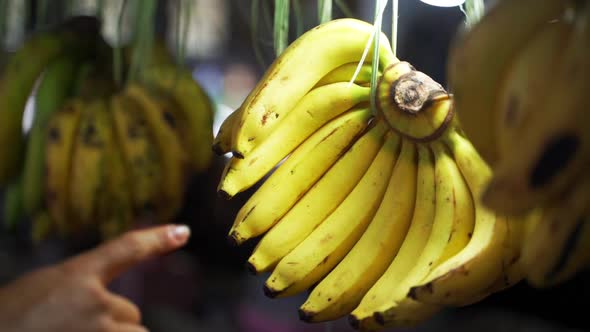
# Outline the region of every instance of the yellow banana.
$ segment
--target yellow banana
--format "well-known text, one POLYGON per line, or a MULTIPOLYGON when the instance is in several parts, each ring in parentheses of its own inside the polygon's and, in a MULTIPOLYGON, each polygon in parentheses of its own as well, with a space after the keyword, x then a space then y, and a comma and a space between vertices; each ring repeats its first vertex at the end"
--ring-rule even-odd
POLYGON ((576 179, 579 174, 587 169, 590 158, 590 120, 587 110, 590 104, 586 95, 590 84, 590 6, 584 2, 583 7, 577 14, 571 36, 560 62, 551 78, 553 86, 550 92, 538 96, 534 90, 529 91, 538 97, 534 115, 521 125, 519 139, 511 143, 506 153, 508 157, 498 161, 494 168, 494 176, 482 199, 489 208, 504 214, 523 214, 560 196, 576 179))
POLYGON ((428 275, 420 284, 411 288, 409 296, 421 302, 442 305, 465 305, 481 299, 482 295, 490 288, 501 274, 504 261, 504 252, 502 248, 507 235, 507 222, 506 218, 498 216, 483 206, 479 197, 492 175, 491 170, 472 145, 455 130, 450 130, 444 138, 445 143, 447 143, 461 172, 467 183, 474 200, 475 210, 475 223, 472 237, 468 244, 459 252, 435 268, 428 275))
POLYGON ((98 208, 97 219, 99 224, 98 227, 103 240, 107 240, 113 238, 130 229, 133 217, 131 189, 133 187, 133 183, 129 175, 128 167, 125 165, 121 148, 123 143, 119 138, 114 122, 113 109, 109 108, 110 112, 106 114, 108 121, 111 134, 105 144, 105 159, 102 177, 107 186, 98 194, 98 208))
POLYGON ((211 148, 213 137, 213 125, 214 103, 198 83, 194 80, 190 71, 174 66, 154 66, 146 69, 141 75, 146 85, 156 88, 169 95, 176 103, 179 107, 182 116, 179 120, 185 122, 187 128, 185 133, 188 155, 191 165, 195 171, 200 172, 206 170, 210 165, 213 155, 211 148))
POLYGON ((302 242, 280 261, 264 285, 265 295, 272 297, 294 295, 309 288, 324 277, 346 254, 354 245, 361 236, 372 219, 382 201, 399 150, 398 145, 399 139, 394 135, 390 135, 367 171, 352 191, 340 205, 302 242))
POLYGON ((251 271, 258 273, 269 270, 275 266, 277 262, 292 250, 300 243, 344 200, 368 169, 384 142, 388 127, 384 119, 377 119, 374 127, 356 141, 352 146, 309 190, 264 236, 258 243, 248 261, 248 266, 251 271))
POLYGON ((130 186, 132 203, 139 215, 154 209, 157 207, 157 202, 163 177, 159 153, 156 144, 154 137, 150 133, 145 118, 138 108, 127 96, 118 94, 111 97, 110 106, 113 117, 116 136, 123 154, 124 163, 129 170, 129 175, 132 185, 130 186))
POLYGON ((221 180, 220 189, 226 197, 232 197, 236 194, 252 186, 258 181, 291 152, 319 128, 332 119, 350 109, 355 105, 369 100, 370 88, 365 88, 354 84, 349 87, 347 82, 340 82, 323 86, 311 91, 300 100, 297 104, 285 117, 282 121, 275 126, 275 130, 243 159, 234 158, 230 162, 227 172, 221 180))
POLYGON ((525 239, 522 254, 522 259, 528 282, 537 287, 548 287, 567 279, 590 263, 590 256, 588 252, 590 227, 588 220, 588 212, 590 199, 590 177, 584 176, 583 180, 577 184, 562 198, 543 208, 541 220, 525 239))
MULTIPOLYGON (((234 127, 232 151, 239 158, 245 157, 273 131, 276 124, 282 121, 298 102, 305 95, 327 74, 341 65, 360 60, 367 42, 374 31, 374 26, 360 20, 346 18, 329 21, 308 31, 291 44, 285 50, 274 62, 241 106, 243 110, 239 121, 239 125, 234 127)), ((383 69, 393 63, 398 61, 392 53, 387 37, 383 35, 380 39, 380 60, 379 67, 383 69)))
POLYGON ((496 134, 494 130, 496 97, 507 67, 526 42, 547 22, 560 17, 569 1, 555 0, 544 1, 542 7, 537 0, 524 0, 520 1, 500 1, 484 15, 480 21, 454 41, 449 54, 448 73, 450 86, 455 99, 456 108, 467 136, 487 162, 492 163, 497 160, 496 134))
POLYGON ((414 178, 416 182, 416 193, 413 206, 413 215, 406 232, 402 233, 401 239, 394 243, 394 249, 399 248, 392 261, 386 268, 383 273, 370 288, 351 314, 351 322, 358 321, 358 324, 352 323, 356 326, 373 325, 371 321, 375 318, 379 324, 383 324, 383 320, 377 320, 381 316, 375 316, 383 307, 404 296, 409 285, 403 284, 406 277, 415 266, 429 239, 432 230, 435 213, 436 199, 435 168, 430 149, 426 145, 417 144, 418 156, 417 172, 414 178))
POLYGON ((563 57, 563 52, 570 38, 572 23, 565 20, 544 23, 538 32, 523 48, 516 56, 514 60, 508 67, 506 75, 499 87, 495 110, 495 127, 498 158, 513 158, 507 153, 511 144, 519 140, 523 133, 521 127, 533 117, 538 116, 538 103, 545 99, 538 97, 548 94, 553 88, 551 83, 553 78, 547 78, 547 71, 555 67, 563 57))
POLYGON ((108 120, 108 110, 103 100, 97 99, 87 103, 82 111, 80 122, 75 141, 74 150, 72 155, 69 190, 70 219, 67 224, 73 232, 92 230, 97 220, 99 207, 98 202, 99 193, 105 190, 107 186, 104 176, 106 166, 106 151, 107 145, 112 137, 111 124, 108 120))
POLYGON ((25 106, 32 89, 40 74, 51 61, 66 53, 82 57, 92 53, 99 36, 99 22, 95 18, 87 17, 76 17, 69 20, 47 32, 37 34, 26 41, 23 46, 12 55, 4 68, 0 82, 0 118, 0 146, 4 147, 0 152, 0 185, 4 185, 20 172, 24 154, 25 141, 22 131, 22 118, 25 106))
MULTIPOLYGON (((407 273, 398 273, 403 281, 389 280, 392 284, 393 290, 386 291, 385 304, 381 305, 374 317, 383 326, 389 327, 413 325, 422 321, 440 310, 439 306, 421 303, 406 297, 410 287, 418 284, 435 268, 441 257, 448 250, 447 246, 453 236, 460 236, 464 238, 472 232, 475 214, 471 195, 453 158, 441 142, 432 142, 430 147, 434 154, 435 164, 436 198, 435 213, 431 232, 423 249, 411 268, 407 273)), ((456 253, 468 243, 463 240, 462 247, 456 245, 452 250, 456 253)))
POLYGON ((265 232, 277 222, 308 190, 349 147, 368 125, 371 114, 369 108, 358 108, 345 113, 326 124, 294 151, 290 156, 263 184, 250 198, 239 211, 230 232, 230 237, 236 244, 240 244, 249 239, 265 232))
POLYGON ((70 194, 69 189, 73 179, 71 171, 74 151, 74 146, 78 136, 80 118, 85 106, 81 100, 77 99, 69 99, 63 107, 52 115, 48 123, 45 151, 45 168, 47 173, 45 178, 46 202, 47 208, 52 220, 55 222, 58 233, 63 236, 67 234, 69 221, 69 210, 70 194))
POLYGON ((212 146, 212 150, 218 155, 223 155, 227 153, 231 152, 231 144, 232 138, 233 128, 236 124, 236 122, 240 115, 241 107, 231 113, 224 121, 221 126, 213 141, 212 146))
POLYGON ((76 74, 76 70, 77 64, 72 57, 65 56, 57 59, 49 64, 43 75, 35 96, 35 115, 33 124, 27 143, 23 173, 23 199, 25 211, 29 216, 33 216, 43 206, 44 194, 45 161, 45 151, 47 132, 47 123, 51 115, 61 107, 69 96, 71 96, 76 74))
MULTIPOLYGON (((304 304, 300 308, 300 316, 304 321, 315 322, 335 319, 350 313, 359 303, 365 294, 390 264, 397 252, 404 238, 410 223, 416 198, 416 146, 411 141, 401 140, 401 151, 397 159, 390 178, 383 198, 375 215, 357 243, 343 259, 313 290, 304 304)), ((394 133, 390 133, 395 139, 399 136, 394 133)))
POLYGON ((183 149, 178 136, 170 126, 165 119, 165 115, 157 104, 148 93, 144 87, 133 83, 128 85, 124 93, 139 109, 142 113, 149 129, 154 138, 160 158, 162 173, 161 196, 158 200, 159 209, 158 210, 160 220, 168 222, 178 211, 182 205, 185 185, 185 168, 187 161, 187 157, 183 149))
MULTIPOLYGON (((352 63, 347 63, 335 68, 319 80, 313 88, 314 89, 318 87, 323 86, 329 84, 341 82, 350 82, 353 76, 356 71, 358 66, 358 62, 350 62, 352 63)), ((368 63, 362 65, 353 83, 361 86, 365 86, 370 83, 372 74, 372 64, 368 63)), ((381 73, 379 71, 378 76, 379 77, 381 73)))

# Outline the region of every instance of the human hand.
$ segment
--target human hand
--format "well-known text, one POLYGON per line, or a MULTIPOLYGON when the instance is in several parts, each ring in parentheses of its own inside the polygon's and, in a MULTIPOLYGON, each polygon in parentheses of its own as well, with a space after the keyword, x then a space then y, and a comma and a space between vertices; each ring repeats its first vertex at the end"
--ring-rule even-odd
POLYGON ((138 308, 126 298, 110 292, 107 288, 109 282, 128 269, 147 259, 172 251, 184 245, 190 236, 190 232, 187 226, 168 225, 142 230, 129 232, 94 249, 69 259, 60 264, 46 267, 30 273, 0 289, 0 325, 3 332, 43 332, 47 331, 106 332, 143 332, 147 331, 141 324, 141 315, 138 308))

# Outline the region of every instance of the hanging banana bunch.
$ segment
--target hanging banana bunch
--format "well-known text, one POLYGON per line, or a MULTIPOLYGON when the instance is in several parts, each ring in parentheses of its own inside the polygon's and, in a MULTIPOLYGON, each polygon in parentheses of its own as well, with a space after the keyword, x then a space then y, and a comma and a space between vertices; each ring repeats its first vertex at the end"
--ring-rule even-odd
POLYGON ((211 162, 213 103, 192 77, 192 73, 181 65, 154 36, 151 29, 155 0, 140 3, 137 31, 133 43, 112 49, 101 37, 99 21, 93 17, 73 17, 54 29, 37 32, 15 52, 0 79, 0 141, 5 148, 0 151, 0 184, 6 185, 5 222, 12 226, 22 217, 32 218, 33 240, 37 242, 52 233, 65 237, 74 237, 85 232, 98 232, 105 240, 133 227, 139 219, 155 222, 170 222, 182 206, 185 187, 192 173, 206 171, 211 162), (39 83, 34 97, 35 111, 33 124, 27 138, 21 134, 23 110, 37 79, 39 83))
POLYGON ((528 281, 535 286, 549 286, 569 278, 589 265, 587 248, 590 244, 586 234, 590 189, 586 174, 590 165, 590 120, 587 94, 590 86, 590 5, 587 1, 544 1, 541 7, 537 1, 501 1, 478 23, 460 37, 452 48, 448 70, 458 112, 468 137, 492 166, 494 174, 481 196, 483 203, 492 210, 511 215, 519 215, 536 211, 542 216, 530 232, 523 249, 523 260, 528 281))
POLYGON ((352 326, 362 330, 378 330, 388 327, 416 325, 446 307, 472 304, 523 279, 524 273, 520 259, 521 247, 530 225, 538 220, 538 214, 510 218, 487 209, 479 198, 492 176, 491 169, 463 133, 452 96, 439 84, 410 64, 395 58, 387 36, 381 34, 375 48, 369 50, 364 64, 359 68, 367 43, 380 29, 362 21, 347 18, 330 20, 306 32, 285 48, 240 107, 226 119, 214 140, 214 149, 218 154, 232 153, 219 182, 218 192, 229 199, 256 185, 261 184, 239 211, 229 232, 229 240, 238 246, 257 237, 258 243, 248 260, 248 268, 255 274, 269 273, 263 292, 273 299, 310 291, 299 311, 300 318, 307 322, 323 322, 347 316, 352 326))

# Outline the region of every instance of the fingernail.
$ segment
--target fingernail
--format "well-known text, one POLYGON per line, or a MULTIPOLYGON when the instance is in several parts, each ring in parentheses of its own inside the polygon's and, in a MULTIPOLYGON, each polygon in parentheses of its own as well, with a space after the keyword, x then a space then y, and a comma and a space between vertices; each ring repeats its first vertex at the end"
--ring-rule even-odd
POLYGON ((184 244, 188 239, 190 235, 190 229, 188 226, 184 225, 177 225, 170 228, 169 234, 170 238, 175 242, 180 244, 184 244))

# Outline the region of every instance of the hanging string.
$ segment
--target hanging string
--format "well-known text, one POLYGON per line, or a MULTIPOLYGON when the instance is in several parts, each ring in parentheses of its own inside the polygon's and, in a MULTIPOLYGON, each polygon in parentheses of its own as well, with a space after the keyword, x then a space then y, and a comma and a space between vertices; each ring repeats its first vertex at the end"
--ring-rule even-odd
POLYGON ((399 1, 397 0, 392 0, 392 26, 391 39, 391 43, 393 54, 393 55, 397 57, 397 49, 398 29, 398 21, 399 13, 398 9, 399 1))
POLYGON ((382 20, 384 11, 388 1, 386 0, 378 0, 376 6, 376 16, 374 24, 375 28, 374 30, 373 53, 372 65, 371 82, 371 89, 370 93, 371 97, 371 109, 374 115, 377 113, 376 108, 375 101, 377 86, 377 75, 379 67, 379 53, 380 39, 382 28, 382 20))
POLYGON ((319 0, 318 3, 318 17, 320 24, 326 23, 332 19, 332 0, 319 0))

